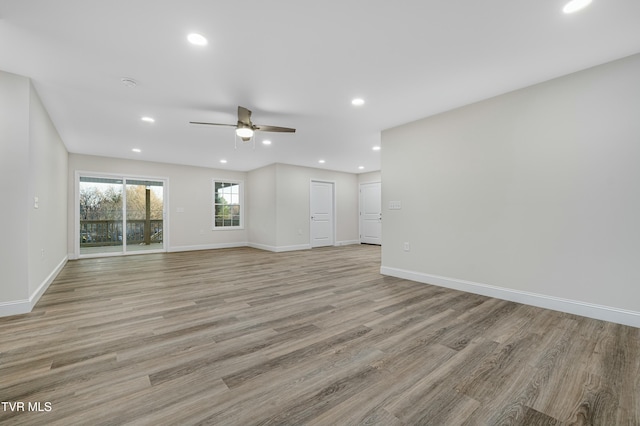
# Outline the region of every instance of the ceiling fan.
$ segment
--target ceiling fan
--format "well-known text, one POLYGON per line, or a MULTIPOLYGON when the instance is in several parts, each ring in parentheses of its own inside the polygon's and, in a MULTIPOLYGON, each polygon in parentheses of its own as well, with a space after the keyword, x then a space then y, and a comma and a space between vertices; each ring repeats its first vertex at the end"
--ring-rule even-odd
POLYGON ((251 116, 252 112, 246 108, 238 105, 238 119, 237 124, 226 124, 202 122, 189 122, 192 124, 198 124, 220 126, 236 127, 236 135, 241 138, 244 142, 248 141, 252 138, 255 131, 278 132, 294 133, 295 129, 291 128, 265 125, 256 125, 251 122, 251 116))

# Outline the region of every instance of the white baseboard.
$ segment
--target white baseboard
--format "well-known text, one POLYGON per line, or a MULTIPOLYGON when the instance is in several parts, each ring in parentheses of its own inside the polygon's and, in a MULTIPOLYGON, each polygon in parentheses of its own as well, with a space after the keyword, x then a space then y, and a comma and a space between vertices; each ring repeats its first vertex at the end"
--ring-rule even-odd
POLYGON ((31 312, 31 302, 27 299, 5 302, 0 303, 0 317, 4 317, 8 316, 25 314, 31 312))
POLYGON ((308 250, 312 248, 310 244, 304 244, 300 245, 282 246, 280 246, 276 247, 276 252, 284 252, 293 251, 304 250, 308 250))
POLYGON ((448 288, 529 305, 582 316, 611 322, 640 328, 640 312, 631 311, 622 309, 545 295, 515 290, 484 284, 451 278, 427 274, 395 268, 381 266, 380 270, 381 274, 448 288))
POLYGON ((248 246, 252 248, 268 251, 275 252, 277 251, 275 246, 266 245, 264 244, 252 243, 248 243, 248 246))
POLYGON ((244 242, 235 242, 233 243, 228 243, 206 244, 201 245, 179 246, 168 247, 168 252, 178 252, 191 251, 206 250, 226 248, 232 248, 245 247, 249 245, 244 242))
POLYGON ((62 260, 56 267, 29 298, 30 306, 29 312, 33 309, 40 298, 48 288, 50 285, 62 270, 66 264, 68 260, 68 256, 65 256, 62 260))
POLYGON ((255 243, 239 242, 233 243, 208 244, 204 245, 182 246, 175 246, 168 249, 169 252, 180 252, 189 251, 206 250, 227 248, 250 247, 263 250, 275 252, 282 252, 302 250, 306 250, 312 247, 308 244, 285 246, 273 246, 255 243))
POLYGON ((62 260, 45 279, 36 290, 28 299, 24 299, 8 302, 0 303, 0 317, 24 314, 31 312, 40 298, 65 266, 68 260, 68 256, 65 256, 62 260))
POLYGON ((344 241, 340 241, 336 242, 335 246, 340 246, 351 245, 360 244, 360 241, 358 240, 346 240, 344 241))
POLYGON ((299 245, 285 246, 273 246, 255 243, 248 243, 248 246, 254 248, 274 252, 284 252, 310 249, 312 247, 308 244, 299 245))

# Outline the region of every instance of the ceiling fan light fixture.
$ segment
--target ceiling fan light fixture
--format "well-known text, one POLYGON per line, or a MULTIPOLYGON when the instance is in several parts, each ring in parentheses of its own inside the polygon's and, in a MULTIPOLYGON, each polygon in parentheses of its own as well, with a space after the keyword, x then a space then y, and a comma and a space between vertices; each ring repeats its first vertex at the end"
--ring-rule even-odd
POLYGON ((571 0, 564 6, 563 11, 566 14, 570 14, 578 11, 586 7, 590 4, 592 0, 571 0))
POLYGON ((236 135, 241 138, 250 138, 253 136, 254 132, 251 128, 245 127, 238 127, 236 130, 236 135))
MULTIPOLYGON (((236 149, 237 147, 237 140, 238 136, 243 142, 248 142, 254 138, 254 134, 255 130, 260 130, 262 132, 268 132, 295 133, 296 129, 292 128, 268 125, 254 125, 251 120, 251 116, 252 112, 246 108, 238 105, 238 119, 236 124, 211 123, 207 122, 192 121, 188 122, 192 124, 197 124, 217 126, 234 127, 236 135, 236 149)), ((256 143, 255 138, 253 143, 254 149, 256 143)), ((262 142, 267 146, 268 142, 262 142)))

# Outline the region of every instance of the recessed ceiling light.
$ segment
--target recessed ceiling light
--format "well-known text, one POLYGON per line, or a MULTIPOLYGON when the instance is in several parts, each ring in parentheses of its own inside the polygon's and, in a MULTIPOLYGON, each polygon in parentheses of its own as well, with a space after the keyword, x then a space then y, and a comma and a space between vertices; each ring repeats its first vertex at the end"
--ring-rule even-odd
POLYGON ((141 151, 141 149, 137 148, 133 148, 132 151, 138 153, 142 152, 141 151))
POLYGON ((364 168, 364 166, 359 166, 358 169, 363 170, 364 168))
POLYGON ((578 11, 584 8, 590 4, 592 0, 571 0, 564 6, 563 11, 566 14, 570 14, 578 11))
POLYGON ((381 150, 381 147, 379 146, 374 146, 372 149, 372 150, 377 151, 381 150))
POLYGON ((261 142, 265 145, 271 145, 272 142, 269 140, 264 140, 261 142))
POLYGON ((142 121, 150 123, 154 123, 155 121, 156 120, 150 117, 149 117, 146 116, 141 118, 142 121))
POLYGON ((324 164, 326 161, 322 159, 318 161, 320 164, 324 164))
POLYGON ((354 98, 351 103, 355 106, 360 106, 364 105, 365 101, 363 99, 359 98, 354 98))
POLYGON ((227 163, 227 160, 226 159, 222 159, 221 158, 220 163, 225 164, 227 163))
POLYGON ((192 33, 187 36, 188 41, 192 44, 199 46, 204 46, 208 44, 208 43, 207 39, 203 36, 199 34, 195 33, 192 33))

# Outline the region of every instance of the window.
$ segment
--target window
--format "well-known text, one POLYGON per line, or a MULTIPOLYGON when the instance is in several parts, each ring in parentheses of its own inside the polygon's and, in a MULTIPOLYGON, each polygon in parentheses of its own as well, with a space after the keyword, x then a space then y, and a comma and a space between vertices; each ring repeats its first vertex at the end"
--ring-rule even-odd
POLYGON ((243 183, 237 181, 213 180, 214 190, 213 229, 241 229, 243 226, 243 183))

